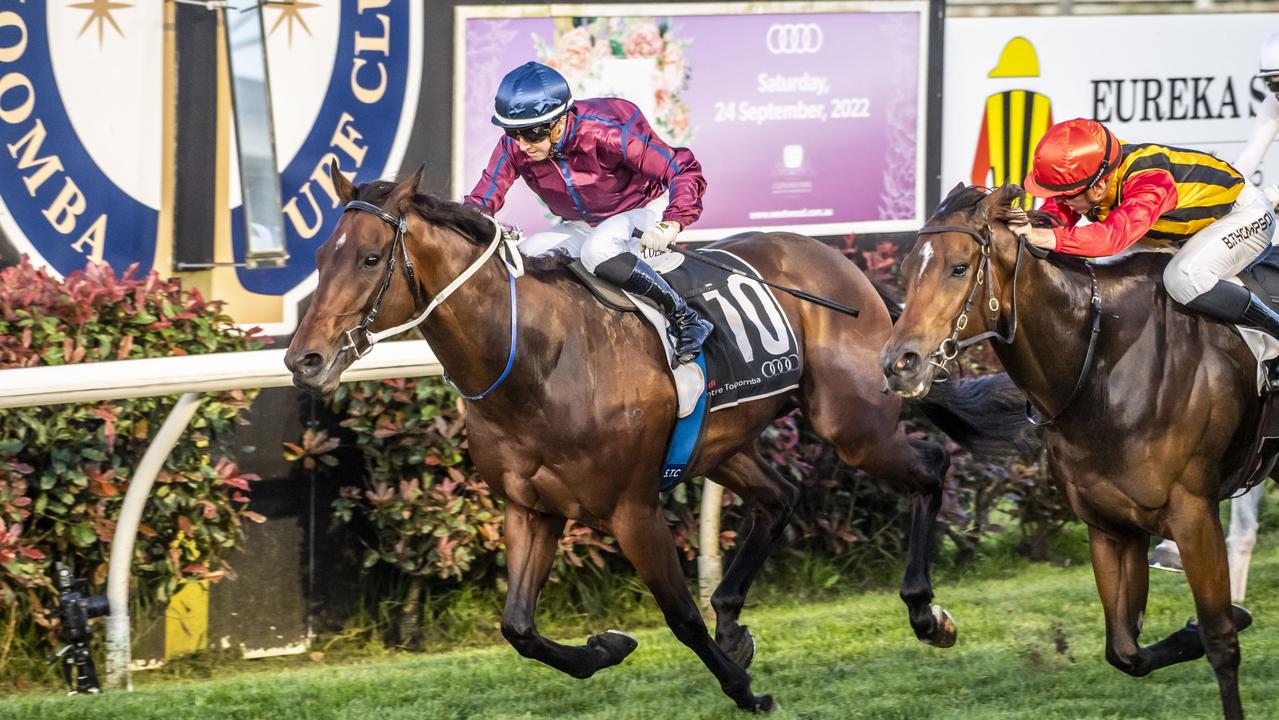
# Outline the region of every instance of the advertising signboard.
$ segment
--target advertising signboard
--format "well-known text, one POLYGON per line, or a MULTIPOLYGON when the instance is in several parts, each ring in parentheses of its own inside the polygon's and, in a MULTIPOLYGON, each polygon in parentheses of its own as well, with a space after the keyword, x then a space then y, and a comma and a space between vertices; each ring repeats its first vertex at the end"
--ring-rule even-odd
MULTIPOLYGON (((922 1, 531 6, 465 6, 457 7, 453 194, 459 198, 474 188, 501 134, 490 122, 495 90, 504 73, 532 59, 558 68, 570 82, 575 97, 621 96, 635 103, 667 144, 692 148, 708 181, 703 216, 681 239, 713 239, 744 229, 791 229, 813 235, 904 230, 917 227, 922 216, 928 3, 922 1), (575 14, 547 16, 548 8, 575 14)), ((556 221, 519 180, 498 217, 531 233, 556 221)))
MULTIPOLYGON (((1197 14, 1137 16, 978 18, 953 18, 946 21, 941 193, 958 182, 993 185, 1023 180, 1036 142, 1050 124, 1079 116, 1102 121, 1124 142, 1152 142, 1207 151, 1231 163, 1242 152, 1265 88, 1256 77, 1260 46, 1268 34, 1279 28, 1272 14, 1197 14), (1133 49, 1121 52, 1093 48, 1116 48, 1123 44, 1133 49)), ((1279 152, 1269 152, 1253 182, 1279 182, 1279 152)))

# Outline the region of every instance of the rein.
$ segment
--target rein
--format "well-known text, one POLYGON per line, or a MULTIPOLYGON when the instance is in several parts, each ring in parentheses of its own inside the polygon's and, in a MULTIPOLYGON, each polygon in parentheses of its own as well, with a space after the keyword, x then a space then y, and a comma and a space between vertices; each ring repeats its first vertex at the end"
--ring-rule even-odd
MULTIPOLYGON (((1016 337, 1018 316, 1017 285, 1024 252, 1037 253, 1028 247, 1026 237, 1019 237, 1011 290, 1011 318, 1007 335, 993 329, 961 341, 957 337, 968 326, 968 317, 981 286, 985 283, 988 292, 987 307, 990 313, 991 328, 998 325, 1000 303, 995 293, 991 261, 992 240, 989 235, 989 225, 984 233, 963 225, 938 225, 921 228, 916 235, 956 232, 966 234, 978 243, 981 253, 978 268, 963 307, 953 324, 952 331, 927 358, 928 362, 941 370, 948 380, 949 373, 946 364, 953 360, 964 350, 984 340, 997 340, 1006 345, 1012 345, 1016 337)), ((1073 402, 1081 390, 1094 362, 1096 346, 1100 331, 1102 308, 1097 277, 1091 263, 1084 262, 1091 279, 1091 331, 1084 360, 1071 393, 1058 411, 1046 419, 1035 417, 1036 412, 1028 398, 1026 402, 1026 420, 1036 426, 1045 426, 1054 422, 1073 402)))
POLYGON ((345 205, 343 212, 353 210, 373 214, 395 229, 395 235, 384 275, 371 306, 358 326, 344 332, 347 342, 341 350, 352 350, 358 359, 367 354, 376 342, 418 326, 455 291, 475 274, 500 249, 499 257, 509 277, 511 309, 510 317, 511 333, 509 356, 504 371, 490 387, 478 395, 466 395, 444 372, 444 377, 466 400, 479 400, 491 393, 507 378, 513 366, 516 353, 518 336, 518 312, 515 279, 523 274, 522 257, 515 245, 515 238, 493 219, 489 218, 494 226, 494 236, 487 248, 472 264, 435 296, 423 311, 417 312, 421 305, 422 291, 416 279, 414 267, 406 246, 407 221, 403 215, 397 218, 372 203, 353 199, 345 205), (394 327, 376 332, 369 330, 376 318, 385 295, 395 275, 397 256, 402 256, 406 279, 413 295, 415 317, 394 327))

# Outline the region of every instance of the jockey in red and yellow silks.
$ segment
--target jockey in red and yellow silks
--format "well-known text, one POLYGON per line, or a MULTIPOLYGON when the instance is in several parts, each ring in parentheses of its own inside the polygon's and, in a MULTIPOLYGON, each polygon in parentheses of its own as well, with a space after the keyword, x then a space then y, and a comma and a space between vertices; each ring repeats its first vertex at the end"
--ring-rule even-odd
POLYGON ((1163 274, 1164 287, 1172 298, 1191 309, 1227 322, 1255 327, 1279 338, 1279 315, 1244 287, 1229 281, 1269 247, 1275 228, 1274 211, 1266 195, 1250 184, 1232 166, 1205 153, 1151 144, 1123 144, 1106 128, 1093 120, 1075 119, 1052 126, 1037 146, 1031 173, 1024 184, 1031 194, 1048 200, 1042 209, 1063 221, 1062 228, 1032 228, 1022 223, 1013 228, 1037 246, 1068 254, 1095 257, 1111 256, 1140 241, 1177 250, 1163 274), (1076 226, 1083 215, 1093 221, 1088 226, 1076 226))
POLYGON ((492 122, 505 130, 479 182, 465 200, 495 214, 502 207, 506 192, 518 176, 563 222, 523 240, 519 247, 525 255, 539 255, 558 248, 580 258, 588 270, 653 303, 666 314, 675 335, 675 355, 678 362, 692 362, 712 329, 638 254, 641 246, 648 252, 666 251, 681 230, 699 218, 706 185, 699 163, 688 148, 672 148, 660 139, 634 104, 614 97, 573 101, 566 78, 548 66, 530 61, 507 74, 499 85, 492 122), (639 242, 633 237, 637 229, 643 233, 639 242))

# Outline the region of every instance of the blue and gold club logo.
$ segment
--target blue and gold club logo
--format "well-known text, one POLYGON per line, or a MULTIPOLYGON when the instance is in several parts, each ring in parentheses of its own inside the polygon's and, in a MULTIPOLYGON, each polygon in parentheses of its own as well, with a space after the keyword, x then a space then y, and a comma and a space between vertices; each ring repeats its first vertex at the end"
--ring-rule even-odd
MULTIPOLYGON (((172 273, 170 235, 161 224, 175 169, 165 166, 171 114, 184 112, 182 107, 167 107, 166 79, 172 77, 172 60, 165 55, 166 12, 172 14, 171 4, 148 0, 31 0, 0 5, 0 232, 9 245, 64 275, 91 261, 107 261, 119 270, 133 263, 172 273)), ((263 11, 284 228, 290 258, 285 268, 230 271, 243 298, 300 300, 314 273, 314 251, 335 225, 337 200, 325 168, 333 160, 362 182, 393 174, 399 170, 416 107, 421 57, 422 3, 405 0, 295 1, 265 5, 263 11)), ((228 123, 217 128, 227 147, 209 173, 219 173, 218 213, 224 213, 228 260, 243 261, 245 244, 233 127, 228 123)), ((230 98, 219 93, 219 118, 230 118, 230 98)))

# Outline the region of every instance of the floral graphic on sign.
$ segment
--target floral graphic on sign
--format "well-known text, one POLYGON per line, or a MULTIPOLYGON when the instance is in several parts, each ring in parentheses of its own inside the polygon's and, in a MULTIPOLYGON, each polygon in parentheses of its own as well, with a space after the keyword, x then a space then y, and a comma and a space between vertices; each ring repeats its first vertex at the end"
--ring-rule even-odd
POLYGON ((666 142, 678 146, 685 146, 691 141, 695 128, 691 127, 689 107, 679 97, 689 87, 690 69, 685 61, 685 52, 692 40, 675 39, 668 20, 657 21, 650 17, 574 17, 556 19, 554 35, 548 40, 534 33, 533 42, 540 61, 560 71, 570 83, 575 97, 624 97, 638 106, 666 142))

